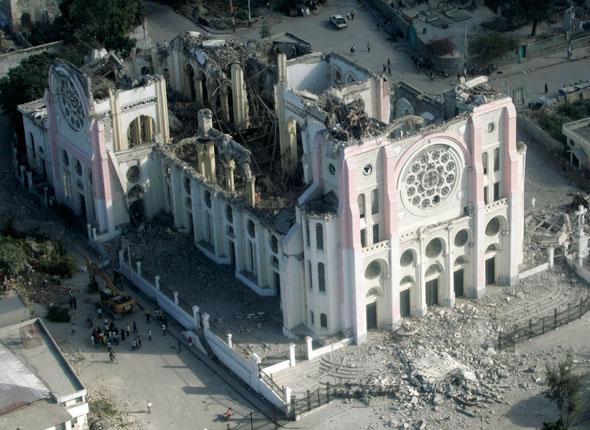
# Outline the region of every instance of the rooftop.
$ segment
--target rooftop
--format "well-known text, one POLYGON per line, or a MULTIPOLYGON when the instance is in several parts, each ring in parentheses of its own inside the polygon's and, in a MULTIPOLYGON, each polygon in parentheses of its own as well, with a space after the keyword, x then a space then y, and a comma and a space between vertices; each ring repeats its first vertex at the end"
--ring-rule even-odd
POLYGON ((22 104, 18 106, 18 110, 24 115, 28 117, 39 125, 43 125, 43 121, 48 117, 47 108, 44 99, 40 97, 40 99, 35 100, 22 104))
POLYGON ((13 355, 22 365, 21 369, 27 369, 30 373, 34 372, 34 376, 42 381, 44 385, 53 396, 57 398, 68 396, 85 389, 81 382, 71 368, 63 356, 57 345, 45 327, 39 319, 33 319, 0 329, 0 344, 4 351, 13 355))
POLYGON ((0 428, 4 429, 43 430, 56 426, 65 422, 71 421, 72 417, 66 409, 55 403, 52 403, 46 400, 40 400, 0 416, 0 428))
MULTIPOLYGON (((579 120, 569 122, 563 125, 563 129, 564 133, 567 133, 575 135, 583 141, 590 142, 590 117, 586 118, 579 120)), ((580 141, 576 143, 581 143, 580 141)))

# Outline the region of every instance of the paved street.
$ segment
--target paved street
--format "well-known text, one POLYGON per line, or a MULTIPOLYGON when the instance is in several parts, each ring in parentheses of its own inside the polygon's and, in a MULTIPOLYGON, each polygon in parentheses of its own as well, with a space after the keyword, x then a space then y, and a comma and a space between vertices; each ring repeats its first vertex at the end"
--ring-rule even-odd
MULTIPOLYGON (((383 29, 378 27, 378 21, 356 0, 329 0, 315 16, 291 18, 274 14, 261 20, 252 29, 239 29, 236 33, 227 35, 245 40, 258 39, 262 22, 268 22, 273 33, 290 32, 312 44, 314 51, 336 52, 349 56, 351 46, 356 45, 356 52, 351 58, 378 73, 382 73, 382 65, 390 58, 392 62, 392 81, 403 80, 429 94, 438 94, 456 83, 456 78, 452 77, 445 79, 437 78, 433 81, 429 80, 426 74, 417 74, 403 43, 394 43, 388 40, 383 29), (330 26, 328 20, 329 16, 335 14, 344 14, 351 9, 355 10, 355 19, 349 21, 349 28, 337 31, 330 26), (371 52, 366 52, 367 41, 371 46, 371 52)), ((497 87, 509 93, 516 87, 525 87, 529 101, 543 94, 544 86, 547 82, 551 93, 567 83, 589 78, 590 58, 577 59, 589 55, 588 47, 576 50, 573 61, 567 62, 563 53, 558 53, 501 68, 502 74, 496 74, 491 78, 497 87)), ((148 30, 151 37, 156 41, 168 40, 188 30, 207 32, 190 21, 164 6, 148 3, 148 30)))

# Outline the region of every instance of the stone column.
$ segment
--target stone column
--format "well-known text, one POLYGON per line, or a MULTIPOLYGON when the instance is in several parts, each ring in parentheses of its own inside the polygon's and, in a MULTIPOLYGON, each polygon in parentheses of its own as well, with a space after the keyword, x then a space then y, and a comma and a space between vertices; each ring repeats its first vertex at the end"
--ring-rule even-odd
POLYGON ((305 338, 307 349, 307 356, 308 360, 311 360, 313 348, 312 341, 313 343, 313 338, 310 336, 306 336, 305 338))
POLYGON ((140 261, 136 261, 136 269, 138 276, 141 276, 142 274, 142 269, 141 271, 142 266, 142 262, 140 261))
POLYGON ((93 241, 97 241, 97 232, 95 227, 92 227, 92 239, 93 241))
POLYGON ((289 346, 289 355, 290 367, 294 367, 296 364, 296 359, 295 348, 296 348, 295 344, 291 343, 289 346))
POLYGON ((203 329, 204 331, 208 331, 210 329, 209 318, 210 320, 210 315, 207 313, 203 313, 202 316, 203 329))
POLYGON ((132 126, 134 131, 135 137, 135 142, 129 142, 129 147, 130 147, 134 144, 138 145, 142 143, 142 137, 141 132, 142 130, 140 118, 137 118, 137 119, 133 121, 132 126))
POLYGON ((232 335, 231 333, 227 333, 226 338, 227 336, 227 344, 230 349, 232 349, 233 348, 232 335))
POLYGON ((553 269, 554 265, 554 250, 555 250, 553 246, 548 247, 549 257, 548 261, 549 265, 549 269, 553 269))
POLYGON ((204 146, 205 145, 199 144, 197 146, 197 165, 196 167, 198 172, 206 178, 207 177, 206 166, 206 152, 204 146))
POLYGON ((223 121, 228 122, 228 124, 230 120, 229 105, 227 86, 223 85, 220 88, 221 113, 223 121))
POLYGON ((175 292, 177 291, 173 292, 173 297, 175 305, 178 306, 179 304, 179 292, 175 292))
POLYGON ((235 165, 235 160, 231 159, 227 162, 225 169, 226 190, 231 193, 234 193, 235 191, 234 173, 236 164, 235 165))
POLYGON ((248 127, 248 104, 246 88, 244 81, 243 71, 241 65, 233 63, 231 67, 232 93, 234 124, 238 130, 243 129, 248 127))
POLYGON ((214 144, 209 141, 206 145, 206 175, 207 179, 212 183, 216 183, 216 174, 215 157, 214 144))
POLYGON ((92 239, 92 234, 91 236, 92 231, 91 229, 92 227, 90 223, 88 223, 87 226, 87 237, 89 241, 92 239))
POLYGON ((246 199, 249 205, 253 207, 257 206, 256 205, 255 185, 255 181, 256 179, 253 175, 252 177, 246 180, 246 199))
POLYGON ((192 307, 193 317, 195 329, 199 329, 200 328, 199 313, 199 308, 197 305, 193 305, 192 307))
POLYGON ((419 233, 419 246, 416 265, 417 269, 416 285, 412 288, 415 288, 415 300, 412 307, 411 312, 413 316, 421 317, 425 315, 427 311, 425 288, 426 288, 425 271, 423 260, 423 256, 425 251, 424 234, 422 230, 419 233))

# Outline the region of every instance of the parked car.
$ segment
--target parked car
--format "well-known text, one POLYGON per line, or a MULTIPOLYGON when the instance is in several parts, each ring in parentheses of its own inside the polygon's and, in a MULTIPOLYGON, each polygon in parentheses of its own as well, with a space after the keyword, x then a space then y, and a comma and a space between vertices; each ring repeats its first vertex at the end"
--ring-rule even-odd
POLYGON ((347 28, 347 22, 345 18, 341 15, 331 15, 329 19, 330 23, 337 29, 340 29, 347 28))

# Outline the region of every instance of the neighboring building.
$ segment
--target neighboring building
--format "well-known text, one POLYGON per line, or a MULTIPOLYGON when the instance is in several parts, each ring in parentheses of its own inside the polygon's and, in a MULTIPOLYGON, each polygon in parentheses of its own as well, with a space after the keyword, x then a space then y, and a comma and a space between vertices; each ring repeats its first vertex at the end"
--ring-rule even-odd
POLYGON ((16 291, 12 289, 0 294, 0 328, 9 325, 14 324, 28 320, 31 318, 30 313, 28 309, 16 291))
POLYGON ((6 28, 13 32, 20 31, 36 23, 41 22, 49 23, 53 21, 56 17, 60 15, 60 11, 59 6, 62 0, 0 0, 0 28, 6 28))
POLYGON ((0 328, 0 386, 0 428, 5 429, 40 430, 82 430, 88 428, 87 417, 89 409, 86 399, 87 391, 63 355, 53 338, 39 319, 34 319, 0 328))
POLYGON ((156 142, 167 143, 169 138, 166 86, 163 78, 146 76, 139 80, 133 80, 123 74, 123 65, 113 54, 95 53, 96 58, 80 70, 65 61, 56 61, 49 71, 49 87, 43 99, 18 106, 23 116, 31 185, 49 188, 51 197, 81 216, 83 224, 92 224, 98 235, 109 237, 115 234, 117 227, 152 216, 160 210, 161 190, 156 183, 150 184, 147 180, 151 169, 160 167, 152 165, 151 146, 156 142))
POLYGON ((317 337, 344 334, 362 342, 371 328, 395 326, 404 316, 424 316, 432 305, 453 306, 456 296, 483 297, 488 284, 512 285, 518 282, 518 267, 522 259, 525 146, 516 143, 516 112, 511 100, 493 91, 482 77, 459 85, 438 98, 427 97, 407 85, 399 85, 391 95, 388 81, 340 55, 314 53, 287 60, 284 54, 278 56, 274 103, 279 139, 269 163, 268 148, 253 150, 237 133, 234 138, 214 128, 215 113, 208 109, 199 111, 197 135, 169 144, 164 80, 157 75, 138 87, 109 91, 109 98, 90 97, 95 71, 58 63, 50 70, 50 87, 45 96, 46 109, 35 103, 22 106, 30 166, 21 166, 21 180, 39 188, 40 165, 46 165, 56 200, 71 207, 107 238, 130 220, 139 220, 162 210, 172 214, 176 228, 191 235, 197 247, 217 263, 234 265, 236 278, 262 296, 280 295, 285 335, 312 333, 317 337), (130 124, 143 114, 154 119, 151 128, 140 123, 141 130, 162 134, 160 139, 135 139, 145 134, 130 124))
POLYGON ((570 164, 576 168, 590 170, 590 118, 585 118, 583 119, 563 124, 562 129, 563 134, 566 135, 568 152, 570 164))

